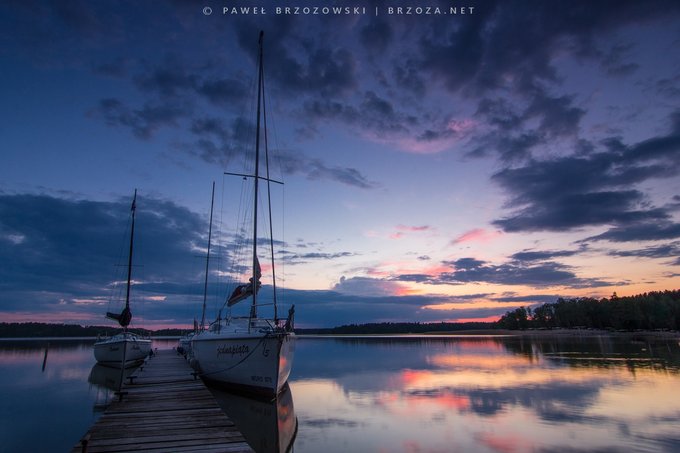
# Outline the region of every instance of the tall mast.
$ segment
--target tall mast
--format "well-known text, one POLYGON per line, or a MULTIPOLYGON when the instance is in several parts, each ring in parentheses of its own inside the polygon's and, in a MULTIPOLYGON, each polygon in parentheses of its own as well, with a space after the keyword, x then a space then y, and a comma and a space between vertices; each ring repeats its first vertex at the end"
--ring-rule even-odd
POLYGON ((258 85, 257 108, 256 135, 256 148, 254 182, 254 193, 253 232, 252 291, 253 296, 250 314, 250 318, 257 318, 257 313, 256 303, 257 297, 258 268, 257 249, 257 223, 258 201, 259 175, 259 154, 260 138, 261 104, 263 77, 263 32, 261 30, 259 38, 259 60, 258 85))
POLYGON ((136 202, 136 197, 137 189, 135 189, 131 210, 132 219, 131 226, 131 231, 129 249, 128 266, 127 283, 126 304, 126 308, 129 308, 129 298, 130 294, 131 274, 132 266, 134 235, 135 222, 136 202))
POLYGON ((118 389, 119 393, 121 390, 123 381, 126 359, 126 355, 128 347, 128 338, 127 334, 128 326, 131 320, 132 315, 129 307, 130 301, 131 278, 134 236, 135 219, 136 207, 136 198, 137 188, 135 190, 131 207, 131 229, 129 250, 127 279, 126 300, 126 304, 124 310, 118 317, 118 322, 123 328, 124 341, 122 346, 123 352, 121 360, 121 364, 120 379, 118 389))
POLYGON ((211 235, 213 214, 214 198, 215 187, 215 183, 213 180, 212 189, 211 205, 210 214, 209 232, 208 241, 208 245, 206 257, 206 265, 205 276, 204 293, 201 322, 200 327, 202 331, 204 328, 206 307, 207 293, 208 281, 209 263, 211 240, 211 235))
POLYGON ((134 195, 131 208, 131 226, 129 250, 127 270, 127 282, 125 308, 120 314, 109 312, 106 313, 106 317, 117 321, 122 328, 126 331, 128 326, 130 323, 132 316, 130 309, 130 301, 131 279, 133 254, 134 234, 136 203, 136 196, 137 190, 135 189, 134 195))
MULTIPOLYGON (((269 223, 269 235, 270 241, 272 276, 273 296, 274 318, 274 323, 278 325, 277 299, 276 280, 274 253, 274 243, 272 214, 271 197, 271 183, 269 167, 268 137, 267 134, 267 117, 265 96, 263 94, 262 103, 263 112, 264 132, 265 164, 266 172, 267 192, 269 223)), ((264 88, 264 79, 262 85, 264 88)))
MULTIPOLYGON (((127 280, 126 299, 126 303, 124 313, 130 313, 130 293, 131 283, 132 263, 133 255, 134 233, 135 224, 136 202, 136 197, 137 189, 135 189, 131 210, 132 221, 131 222, 131 229, 129 249, 128 266, 127 280)), ((124 323, 124 328, 127 329, 127 325, 129 324, 129 320, 123 319, 124 323)))

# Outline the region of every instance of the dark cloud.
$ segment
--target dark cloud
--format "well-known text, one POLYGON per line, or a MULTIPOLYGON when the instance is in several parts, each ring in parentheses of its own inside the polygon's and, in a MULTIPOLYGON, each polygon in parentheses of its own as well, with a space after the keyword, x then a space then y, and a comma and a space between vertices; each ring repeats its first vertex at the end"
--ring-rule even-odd
POLYGON ((324 179, 332 180, 344 184, 364 189, 373 189, 379 186, 377 182, 370 181, 359 170, 349 167, 329 166, 321 160, 307 157, 301 154, 295 154, 288 152, 281 152, 278 161, 284 173, 289 174, 296 174, 300 173, 313 180, 324 179))
POLYGON ((124 28, 126 23, 119 12, 110 8, 108 4, 75 0, 66 2, 58 1, 39 1, 30 0, 17 2, 3 2, 0 6, 0 42, 3 42, 3 48, 9 51, 15 50, 29 55, 32 61, 40 65, 88 64, 79 50, 83 48, 96 51, 106 46, 109 42, 121 39, 125 35, 124 28))
POLYGON ((198 83, 198 75, 187 72, 184 64, 175 57, 167 57, 165 61, 156 67, 151 68, 141 74, 134 77, 134 82, 141 91, 148 94, 155 93, 165 97, 175 97, 195 89, 198 83))
POLYGON ((393 75, 396 85, 402 89, 410 91, 416 96, 423 97, 427 91, 427 86, 417 63, 411 60, 407 60, 401 64, 395 64, 393 70, 393 75))
MULTIPOLYGON (((355 56, 346 49, 328 44, 330 40, 318 39, 312 40, 300 37, 294 30, 292 19, 278 19, 270 22, 265 35, 266 61, 265 71, 268 79, 280 89, 283 95, 292 96, 310 92, 324 96, 338 96, 358 87, 355 56)), ((245 53, 254 57, 257 55, 253 30, 263 29, 261 25, 255 27, 250 19, 237 22, 236 29, 239 44, 245 53)), ((318 34, 323 35, 326 31, 321 29, 318 34)))
POLYGON ((578 252, 565 250, 551 251, 526 251, 518 252, 510 256, 513 260, 522 262, 539 261, 543 261, 561 257, 567 257, 575 255, 578 252))
POLYGON ((195 118, 190 125, 190 132, 198 137, 195 146, 186 146, 187 152, 196 155, 208 163, 219 164, 223 168, 229 168, 229 163, 237 156, 252 148, 253 139, 255 132, 255 126, 251 121, 239 116, 233 118, 229 121, 214 117, 195 118))
POLYGON ((531 89, 530 101, 524 109, 519 108, 503 98, 491 100, 484 98, 479 103, 475 116, 484 120, 492 129, 488 132, 475 138, 475 143, 467 154, 474 157, 488 156, 492 151, 498 154, 504 162, 521 162, 532 157, 534 151, 558 138, 577 137, 581 120, 587 111, 573 105, 574 99, 569 96, 553 97, 540 88, 531 89), (536 122, 539 126, 526 126, 536 122))
POLYGON ((622 250, 609 252, 611 256, 633 257, 639 257, 655 259, 664 259, 668 258, 672 259, 672 264, 676 265, 680 265, 680 242, 671 242, 671 243, 631 250, 622 250))
MULTIPOLYGON (((404 296, 373 293, 362 294, 337 290, 312 290, 304 291, 292 289, 285 289, 283 304, 296 304, 296 326, 301 327, 331 327, 347 324, 356 324, 376 322, 402 322, 407 319, 411 322, 440 322, 444 319, 453 320, 460 320, 501 316, 507 311, 508 307, 488 308, 477 308, 471 304, 469 308, 445 309, 422 308, 455 302, 468 301, 467 297, 453 298, 442 296, 404 296)), ((345 290, 349 284, 362 286, 362 291, 371 284, 373 288, 385 282, 368 282, 368 278, 347 278, 339 288, 345 290)))
POLYGON ((356 107, 343 101, 337 101, 329 99, 318 99, 306 102, 303 106, 303 115, 312 118, 316 121, 327 119, 338 121, 366 130, 371 131, 381 137, 389 134, 404 133, 409 132, 409 126, 413 126, 418 122, 417 118, 399 110, 390 101, 373 91, 365 91, 356 107))
POLYGON ((588 226, 615 225, 612 230, 597 238, 617 238, 625 241, 626 231, 630 231, 630 238, 642 238, 641 229, 648 225, 657 225, 648 232, 648 237, 676 237, 677 231, 672 222, 669 208, 651 206, 648 197, 634 186, 649 180, 674 177, 680 168, 680 136, 673 114, 671 118, 673 125, 671 133, 652 138, 629 146, 614 138, 603 141, 604 150, 583 155, 579 154, 545 160, 531 160, 523 166, 501 170, 491 178, 508 192, 509 200, 506 206, 514 210, 510 215, 493 222, 507 232, 547 230, 560 231, 588 226))
POLYGON ((668 221, 664 219, 659 219, 662 221, 634 222, 611 228, 604 233, 584 239, 583 242, 605 240, 615 242, 646 241, 650 241, 674 239, 680 238, 680 223, 668 221))
MULTIPOLYGON (((507 88, 509 84, 517 91, 532 90, 542 82, 557 82, 556 70, 551 65, 554 56, 560 52, 569 52, 584 58, 604 59, 602 53, 598 48, 597 38, 627 25, 638 24, 670 14, 677 14, 680 8, 674 2, 662 0, 642 7, 637 1, 601 2, 584 6, 566 2, 511 1, 485 2, 475 5, 474 15, 443 33, 435 33, 421 37, 419 42, 422 66, 436 77, 442 80, 450 90, 474 94, 481 94, 493 90, 507 88)), ((625 46, 612 49, 606 57, 609 67, 620 67, 625 46)))
POLYGON ((386 51, 391 43, 393 38, 393 31, 388 21, 382 19, 382 18, 377 17, 371 19, 368 24, 361 29, 360 34, 360 41, 372 54, 376 55, 386 51))
POLYGON ((560 296, 558 295, 535 295, 530 294, 521 296, 512 294, 512 295, 491 296, 491 299, 498 302, 514 302, 521 306, 538 305, 555 302, 560 296))
POLYGON ((102 117, 110 126, 120 126, 128 128, 132 131, 135 136, 141 139, 150 139, 160 128, 177 126, 179 120, 188 116, 191 111, 191 107, 187 105, 183 105, 175 103, 164 103, 158 104, 148 103, 137 109, 129 107, 118 99, 112 98, 101 99, 96 108, 89 112, 89 116, 102 117))
POLYGON ((618 44, 613 46, 607 54, 602 58, 602 64, 608 74, 612 76, 627 76, 636 72, 640 66, 636 63, 625 61, 626 55, 634 46, 632 44, 618 44))
POLYGON ((590 225, 600 225, 612 223, 630 223, 648 219, 661 220, 667 217, 666 213, 659 209, 651 210, 642 208, 643 194, 638 191, 604 191, 580 194, 552 194, 548 200, 539 200, 530 206, 517 211, 511 216, 495 221, 493 224, 508 232, 550 230, 555 231, 562 231, 590 225))
POLYGON ((527 266, 512 262, 499 265, 494 265, 478 260, 470 258, 463 258, 446 264, 453 266, 453 271, 439 276, 439 282, 462 283, 483 282, 501 284, 541 286, 562 285, 576 285, 578 280, 576 276, 568 267, 555 262, 543 262, 538 264, 527 266))
POLYGON ((582 117, 586 113, 583 109, 572 106, 573 98, 567 96, 553 97, 542 94, 534 96, 532 103, 529 105, 525 113, 525 119, 540 118, 540 124, 538 131, 552 137, 556 137, 574 135, 578 132, 578 126, 582 117))
POLYGON ((483 98, 478 104, 476 115, 485 118, 489 124, 498 128, 504 131, 510 131, 518 128, 522 123, 521 115, 517 112, 517 108, 504 98, 493 99, 483 98))
POLYGON ((248 87, 242 79, 234 78, 214 78, 202 82, 197 88, 197 92, 204 96, 207 101, 219 106, 231 106, 235 105, 242 106, 247 100, 248 87))
MULTIPOLYGON (((208 162, 227 168, 233 157, 251 148, 255 134, 255 121, 243 118, 244 105, 253 90, 242 76, 217 76, 212 64, 204 64, 204 71, 192 64, 184 65, 173 56, 156 65, 151 65, 133 78, 135 85, 148 101, 140 108, 130 107, 117 98, 100 99, 99 105, 90 111, 90 116, 101 118, 109 125, 129 128, 139 139, 150 139, 162 127, 185 127, 197 138, 194 143, 175 146, 208 162), (193 113, 199 110, 200 100, 226 109, 226 118, 206 115, 200 116, 193 113)), ((301 173, 312 179, 328 179, 348 185, 366 189, 375 188, 377 184, 371 181, 357 169, 329 165, 319 158, 309 158, 299 154, 282 152, 279 158, 280 164, 287 174, 301 173)), ((350 74, 350 70, 336 65, 352 66, 348 51, 332 52, 320 49, 311 58, 310 67, 316 68, 317 74, 297 75, 301 78, 296 82, 278 80, 279 84, 291 83, 300 85, 299 89, 314 88, 321 85, 335 87, 342 92, 341 84, 346 83, 349 88, 353 83, 348 79, 343 81, 339 73, 350 74), (324 79, 327 77, 337 78, 334 82, 324 79)), ((363 117, 377 128, 389 130, 400 127, 401 122, 390 103, 371 92, 367 92, 362 106, 363 117)), ((345 112, 333 111, 333 104, 316 105, 311 115, 320 118, 331 116, 341 116, 348 122, 358 121, 360 117, 357 110, 350 109, 345 112)), ((271 42, 272 65, 281 57, 275 49, 280 49, 281 42, 271 42)))
POLYGON ((666 98, 676 98, 680 97, 680 75, 676 75, 675 77, 669 78, 665 78, 661 79, 656 82, 655 87, 656 91, 661 95, 666 98))
MULTIPOLYGON (((112 202, 66 199, 31 194, 9 195, 0 195, 0 260, 13 264, 0 269, 0 280, 3 294, 17 294, 15 309, 21 310, 20 301, 32 293, 43 293, 30 309, 63 310, 83 310, 92 314, 92 305, 78 304, 77 299, 100 300, 104 306, 100 309, 102 314, 106 308, 106 301, 112 296, 111 285, 113 281, 123 279, 125 266, 115 266, 126 264, 128 226, 131 197, 112 202)), ((137 202, 134 279, 140 282, 139 290, 143 289, 144 283, 153 282, 159 292, 142 295, 137 291, 135 297, 172 294, 167 288, 182 286, 188 288, 201 281, 201 266, 194 257, 194 248, 204 244, 203 232, 208 231, 205 219, 171 202, 147 197, 139 194, 137 202)), ((11 308, 3 302, 3 309, 11 308)))
MULTIPOLYGON (((472 258, 463 258, 453 261, 442 262, 453 269, 449 272, 443 272, 437 275, 417 274, 404 274, 394 277, 393 281, 413 282, 435 284, 451 284, 482 283, 512 285, 526 285, 536 287, 554 286, 589 287, 607 286, 612 284, 601 280, 579 278, 569 266, 539 258, 538 251, 534 256, 525 252, 524 257, 520 252, 519 257, 524 259, 516 259, 497 265, 472 258)), ((554 256, 569 256, 556 251, 554 256)), ((547 259, 547 252, 543 252, 547 259)))
POLYGON ((338 252, 334 253, 324 252, 318 252, 298 253, 290 251, 286 251, 281 254, 286 264, 295 265, 303 264, 318 260, 325 261, 349 257, 357 255, 356 253, 348 252, 338 252))

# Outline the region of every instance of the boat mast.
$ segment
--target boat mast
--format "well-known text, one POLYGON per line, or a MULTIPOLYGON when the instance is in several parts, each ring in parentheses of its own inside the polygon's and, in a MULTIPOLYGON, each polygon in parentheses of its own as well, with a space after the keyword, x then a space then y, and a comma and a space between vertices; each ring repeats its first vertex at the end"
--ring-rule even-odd
POLYGON ((130 323, 132 316, 130 309, 131 272, 132 270, 133 248, 134 238, 135 214, 136 210, 136 196, 137 190, 135 189, 134 195, 131 208, 131 223, 130 242, 127 269, 127 282, 125 306, 120 314, 109 312, 106 313, 106 317, 117 321, 120 326, 124 328, 124 332, 127 332, 127 328, 130 323))
MULTIPOLYGON (((263 89, 262 107, 263 109, 264 135, 265 161, 267 188, 268 212, 270 221, 269 222, 269 233, 271 257, 273 296, 274 318, 274 325, 278 324, 277 302, 276 279, 274 252, 274 243, 272 214, 271 199, 271 183, 269 167, 268 137, 267 134, 267 123, 266 102, 263 89)), ((261 84, 264 88, 264 79, 261 84)))
POLYGON ((261 31, 259 38, 259 60, 257 109, 256 132, 256 148, 254 182, 254 193, 253 232, 252 293, 253 296, 250 314, 250 318, 257 318, 257 309, 256 305, 257 297, 257 287, 259 278, 257 274, 258 263, 257 254, 257 221, 258 199, 259 175, 259 153, 260 139, 261 105, 263 77, 263 31, 261 31))
POLYGON ((208 245, 206 257, 206 267, 205 274, 204 293, 201 322, 200 327, 201 331, 204 330, 205 316, 206 309, 207 291, 208 283, 209 261, 211 241, 211 235, 213 214, 214 198, 215 187, 215 183, 213 180, 212 189, 211 206, 210 215, 209 232, 208 241, 208 245))
POLYGON ((136 197, 137 189, 135 189, 131 209, 131 229, 128 262, 127 284, 126 295, 126 306, 120 316, 119 322, 123 327, 123 345, 122 343, 123 352, 121 360, 121 368, 119 385, 118 390, 119 394, 121 391, 123 382, 126 358, 128 339, 127 331, 131 318, 131 312, 129 307, 131 282, 132 261, 133 253, 134 234, 136 205, 136 197))
POLYGON ((137 189, 135 189, 131 210, 132 221, 131 222, 131 230, 129 250, 127 279, 126 302, 123 319, 120 320, 125 330, 127 330, 131 316, 130 308, 130 294, 131 282, 132 264, 133 254, 134 232, 135 223, 136 201, 136 197, 137 189))

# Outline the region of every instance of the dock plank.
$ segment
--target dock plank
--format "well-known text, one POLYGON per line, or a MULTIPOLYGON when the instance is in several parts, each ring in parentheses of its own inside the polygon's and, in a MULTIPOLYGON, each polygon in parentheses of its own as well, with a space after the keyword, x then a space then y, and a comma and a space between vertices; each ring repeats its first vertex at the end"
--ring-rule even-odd
POLYGON ((82 441, 73 447, 72 453, 145 452, 191 451, 214 453, 249 453, 253 451, 235 425, 221 410, 213 396, 200 379, 196 379, 186 361, 171 349, 158 352, 134 373, 132 384, 128 380, 121 391, 126 393, 121 401, 115 400, 108 407, 104 413, 83 437, 86 443, 82 441))

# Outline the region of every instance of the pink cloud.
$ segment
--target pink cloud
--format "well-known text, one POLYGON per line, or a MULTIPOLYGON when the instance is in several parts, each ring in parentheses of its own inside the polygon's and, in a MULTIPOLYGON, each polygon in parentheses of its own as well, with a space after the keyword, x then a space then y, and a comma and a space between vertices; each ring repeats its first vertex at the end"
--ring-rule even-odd
POLYGON ((472 130, 476 127, 478 123, 470 119, 466 119, 462 120, 452 120, 447 124, 447 129, 457 134, 457 135, 461 135, 466 134, 472 130))
POLYGON ((393 233, 388 237, 391 239, 400 239, 404 237, 406 233, 413 233, 429 231, 431 230, 431 227, 427 225, 417 226, 411 226, 400 224, 395 227, 397 231, 393 233))
POLYGON ((489 242, 502 235, 502 231, 488 231, 482 228, 478 228, 466 232, 451 241, 452 245, 469 242, 489 242))
POLYGON ((401 225, 401 224, 396 226, 396 229, 400 231, 406 231, 413 232, 426 231, 430 229, 431 227, 426 225, 420 226, 411 226, 401 225))
POLYGON ((406 152, 416 154, 436 154, 455 147, 459 143, 467 138, 477 127, 479 123, 471 119, 454 120, 436 127, 440 131, 424 131, 420 137, 407 136, 397 137, 392 136, 388 137, 369 132, 364 133, 365 138, 372 141, 394 147, 406 152))
POLYGON ((493 433, 481 433, 476 436, 480 442, 495 451, 501 453, 512 453, 533 450, 533 446, 527 439, 511 434, 504 435, 493 433))

